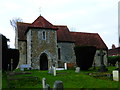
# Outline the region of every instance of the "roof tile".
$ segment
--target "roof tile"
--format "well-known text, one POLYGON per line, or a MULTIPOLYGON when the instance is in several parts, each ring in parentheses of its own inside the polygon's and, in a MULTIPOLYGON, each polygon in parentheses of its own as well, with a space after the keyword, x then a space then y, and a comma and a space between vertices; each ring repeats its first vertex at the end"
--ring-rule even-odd
POLYGON ((71 36, 70 32, 67 26, 55 25, 57 26, 54 26, 58 28, 57 33, 57 38, 58 42, 74 42, 74 41, 71 36))
POLYGON ((94 46, 98 49, 108 49, 106 45, 99 35, 100 34, 94 33, 90 33, 76 32, 71 32, 72 37, 75 41, 75 45, 80 46, 94 46))

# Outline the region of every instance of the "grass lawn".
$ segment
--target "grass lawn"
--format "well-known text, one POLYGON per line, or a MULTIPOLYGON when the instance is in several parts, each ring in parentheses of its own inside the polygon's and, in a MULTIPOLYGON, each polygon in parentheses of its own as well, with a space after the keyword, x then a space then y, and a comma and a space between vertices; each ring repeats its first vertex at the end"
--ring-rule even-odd
MULTIPOLYGON (((50 74, 48 74, 48 71, 30 70, 32 71, 24 71, 27 72, 31 72, 31 74, 22 75, 18 75, 10 76, 7 77, 5 72, 4 71, 3 76, 2 80, 3 78, 2 84, 3 82, 3 88, 8 88, 8 86, 11 88, 42 88, 42 78, 46 78, 47 85, 48 83, 52 89, 53 87, 53 85, 56 80, 60 80, 63 81, 64 88, 118 88, 118 87, 120 84, 120 82, 116 82, 111 80, 112 79, 101 79, 97 78, 87 75, 86 74, 86 73, 95 72, 98 70, 81 71, 80 73, 75 73, 75 70, 65 70, 57 71, 57 76, 54 76, 50 74), (33 77, 31 76, 38 77, 37 79, 33 78, 26 78, 29 77, 33 77), (9 80, 6 78, 10 78, 14 80, 9 80), (16 80, 13 79, 16 78, 20 78, 16 80), (9 81, 9 85, 8 83, 9 81)), ((114 67, 110 67, 108 72, 111 72, 112 69, 114 69, 114 67)), ((24 72, 22 71, 16 70, 13 72, 24 72)))

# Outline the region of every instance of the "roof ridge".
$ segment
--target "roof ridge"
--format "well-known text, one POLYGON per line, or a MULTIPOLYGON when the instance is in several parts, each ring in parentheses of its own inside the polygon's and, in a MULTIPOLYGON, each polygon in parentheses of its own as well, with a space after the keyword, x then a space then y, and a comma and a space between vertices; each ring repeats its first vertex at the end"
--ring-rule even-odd
POLYGON ((72 31, 69 33, 78 33, 89 34, 97 34, 100 35, 98 33, 94 33, 86 32, 72 32, 72 31))
POLYGON ((21 22, 17 22, 17 24, 33 24, 31 23, 21 22))
POLYGON ((55 25, 53 26, 62 27, 67 27, 67 25, 55 25))

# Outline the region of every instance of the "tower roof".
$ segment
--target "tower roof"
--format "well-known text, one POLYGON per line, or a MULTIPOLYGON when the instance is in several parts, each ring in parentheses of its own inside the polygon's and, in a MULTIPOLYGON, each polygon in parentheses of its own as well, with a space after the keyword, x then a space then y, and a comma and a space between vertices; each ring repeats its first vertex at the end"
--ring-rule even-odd
POLYGON ((32 25, 28 27, 31 28, 39 28, 52 29, 56 30, 57 28, 48 21, 42 16, 40 16, 31 24, 32 25))

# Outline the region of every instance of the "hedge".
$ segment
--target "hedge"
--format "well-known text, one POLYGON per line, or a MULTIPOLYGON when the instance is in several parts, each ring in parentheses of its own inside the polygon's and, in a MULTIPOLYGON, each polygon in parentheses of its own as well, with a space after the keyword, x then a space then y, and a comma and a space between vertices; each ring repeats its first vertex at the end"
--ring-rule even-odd
POLYGON ((75 50, 76 60, 77 66, 80 67, 81 70, 87 70, 91 67, 93 63, 94 57, 96 51, 96 47, 92 46, 77 46, 73 49, 75 50))
POLYGON ((115 66, 115 65, 117 61, 120 62, 120 56, 108 56, 108 63, 111 65, 115 66))

